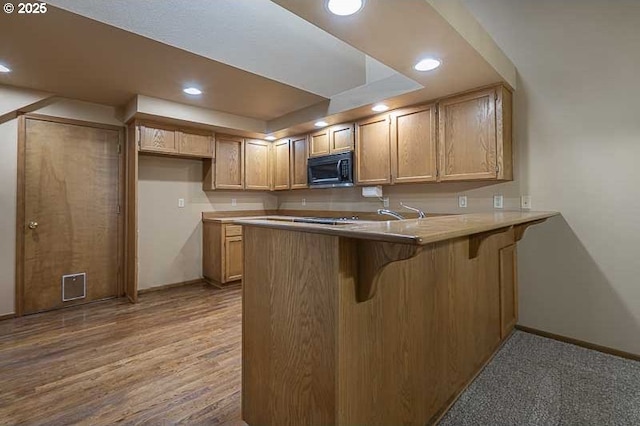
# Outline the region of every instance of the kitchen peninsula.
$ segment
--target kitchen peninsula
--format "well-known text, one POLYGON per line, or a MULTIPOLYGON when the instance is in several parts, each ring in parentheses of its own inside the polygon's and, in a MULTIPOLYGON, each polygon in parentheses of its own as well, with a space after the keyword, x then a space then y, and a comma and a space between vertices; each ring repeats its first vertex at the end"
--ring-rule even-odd
POLYGON ((243 419, 250 425, 339 424, 402 424, 421 425, 435 422, 489 360, 512 330, 517 319, 516 245, 528 226, 540 223, 557 214, 552 212, 505 212, 445 216, 422 219, 325 225, 290 222, 277 217, 236 220, 243 228, 244 250, 243 304, 243 370, 242 401, 243 419))

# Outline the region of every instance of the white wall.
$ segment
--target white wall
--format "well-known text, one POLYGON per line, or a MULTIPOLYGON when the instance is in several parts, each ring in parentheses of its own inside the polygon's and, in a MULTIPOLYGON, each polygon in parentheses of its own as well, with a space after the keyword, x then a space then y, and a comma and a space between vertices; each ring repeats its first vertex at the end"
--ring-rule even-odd
POLYGON ((15 264, 16 204, 17 170, 17 118, 0 124, 0 235, 3 235, 0 239, 0 316, 14 313, 15 287, 15 264))
POLYGON ((529 230, 519 247, 520 324, 634 353, 640 354, 640 268, 638 242, 640 238, 640 125, 638 73, 640 69, 640 2, 632 0, 601 1, 597 0, 466 0, 473 13, 515 64, 519 72, 518 95, 515 111, 518 138, 526 150, 521 159, 522 189, 533 196, 534 209, 561 210, 563 217, 529 230))
POLYGON ((203 211, 254 210, 273 209, 277 208, 277 198, 269 193, 262 192, 202 191, 202 161, 195 159, 182 159, 154 156, 140 155, 139 163, 139 289, 143 289, 202 278, 202 230, 201 215, 203 211), (178 208, 178 198, 185 198, 185 208, 178 208), (232 199, 236 199, 236 206, 232 206, 232 199))

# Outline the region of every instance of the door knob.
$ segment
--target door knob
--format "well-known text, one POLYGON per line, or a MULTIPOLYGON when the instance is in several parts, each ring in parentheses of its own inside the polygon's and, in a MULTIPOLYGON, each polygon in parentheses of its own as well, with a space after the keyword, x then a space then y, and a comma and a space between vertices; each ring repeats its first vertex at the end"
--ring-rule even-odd
POLYGON ((31 229, 36 229, 38 227, 38 223, 34 221, 30 221, 28 227, 31 229))

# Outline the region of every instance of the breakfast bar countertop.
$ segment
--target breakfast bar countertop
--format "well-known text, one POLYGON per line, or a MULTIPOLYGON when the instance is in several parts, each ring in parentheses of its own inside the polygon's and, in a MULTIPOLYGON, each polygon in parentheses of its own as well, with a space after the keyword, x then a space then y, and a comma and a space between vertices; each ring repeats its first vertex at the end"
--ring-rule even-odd
POLYGON ((540 221, 560 214, 556 212, 537 212, 508 211, 504 212, 462 214, 431 217, 416 219, 381 221, 348 221, 334 225, 316 224, 293 222, 291 217, 267 216, 252 218, 230 218, 233 223, 245 225, 340 236, 344 237, 405 244, 424 245, 440 241, 491 231, 511 226, 540 221))

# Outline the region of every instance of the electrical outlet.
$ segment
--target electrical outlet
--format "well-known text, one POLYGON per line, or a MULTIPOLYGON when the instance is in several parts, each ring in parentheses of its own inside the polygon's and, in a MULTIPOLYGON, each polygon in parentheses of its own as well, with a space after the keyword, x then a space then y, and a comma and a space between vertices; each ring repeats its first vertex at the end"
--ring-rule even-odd
POLYGON ((465 195, 458 197, 458 203, 460 208, 467 208, 467 196, 465 195))
POLYGON ((303 198, 301 202, 302 206, 306 206, 306 198, 303 198))
POLYGON ((231 199, 231 204, 232 206, 236 206, 237 204, 237 200, 234 198, 231 199))
POLYGON ((180 208, 184 208, 185 206, 185 200, 183 198, 179 198, 178 201, 178 207, 180 208))
POLYGON ((503 207, 503 195, 494 195, 493 200, 493 205, 495 209, 502 209, 503 207))
POLYGON ((388 208, 390 204, 389 203, 389 197, 383 197, 383 206, 384 208, 388 208))
POLYGON ((530 195, 526 195, 521 197, 521 208, 524 209, 531 209, 532 207, 532 200, 530 195))

